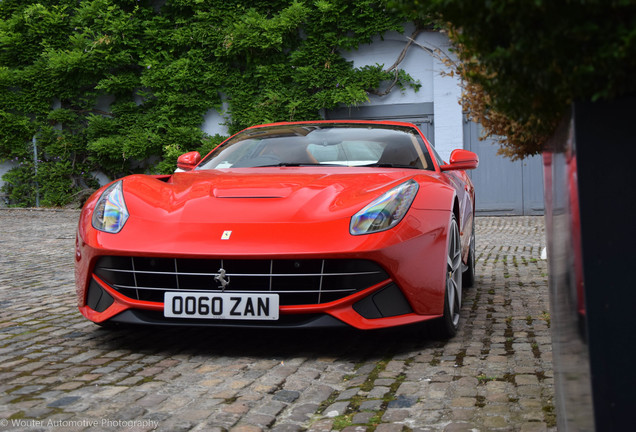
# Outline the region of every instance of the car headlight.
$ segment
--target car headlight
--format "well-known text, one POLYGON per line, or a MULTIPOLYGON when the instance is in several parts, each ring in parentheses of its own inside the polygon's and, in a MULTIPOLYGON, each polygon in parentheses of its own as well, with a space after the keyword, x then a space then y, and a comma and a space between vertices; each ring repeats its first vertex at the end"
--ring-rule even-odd
POLYGON ((374 233, 390 229, 399 223, 408 211, 419 189, 418 185, 413 179, 401 184, 390 190, 372 202, 357 213, 352 217, 350 227, 350 233, 353 235, 358 235, 374 233))
POLYGON ((92 226, 96 229, 104 232, 113 233, 118 233, 123 227, 128 218, 129 214, 125 204, 123 193, 122 181, 120 180, 107 188, 101 195, 93 212, 92 219, 92 226))

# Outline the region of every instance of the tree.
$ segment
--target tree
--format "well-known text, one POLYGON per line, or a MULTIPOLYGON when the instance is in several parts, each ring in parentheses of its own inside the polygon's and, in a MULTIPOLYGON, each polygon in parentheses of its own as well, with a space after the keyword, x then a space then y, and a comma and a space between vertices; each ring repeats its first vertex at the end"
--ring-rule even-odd
POLYGON ((502 152, 514 158, 535 154, 541 151, 546 140, 553 132, 566 109, 573 101, 609 99, 636 91, 636 11, 636 2, 632 0, 493 0, 486 2, 474 0, 395 0, 394 6, 424 18, 435 20, 441 28, 448 31, 461 61, 457 70, 466 83, 464 102, 471 115, 482 123, 487 134, 502 137, 502 152))

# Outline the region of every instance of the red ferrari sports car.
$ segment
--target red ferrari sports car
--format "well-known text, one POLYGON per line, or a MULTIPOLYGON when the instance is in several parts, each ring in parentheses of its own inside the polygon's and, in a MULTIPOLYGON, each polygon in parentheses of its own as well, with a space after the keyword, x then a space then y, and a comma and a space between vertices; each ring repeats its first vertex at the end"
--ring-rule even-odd
POLYGON ((324 327, 349 326, 359 329, 374 329, 429 321, 440 337, 452 337, 458 329, 463 285, 471 284, 474 278, 474 186, 464 170, 478 167, 478 156, 466 150, 453 150, 448 164, 441 159, 416 126, 408 123, 360 121, 316 121, 271 124, 249 127, 226 140, 202 159, 196 151, 180 156, 174 175, 132 175, 106 185, 88 199, 80 215, 76 244, 76 283, 79 308, 84 317, 99 324, 122 323, 181 325, 277 327, 324 327))

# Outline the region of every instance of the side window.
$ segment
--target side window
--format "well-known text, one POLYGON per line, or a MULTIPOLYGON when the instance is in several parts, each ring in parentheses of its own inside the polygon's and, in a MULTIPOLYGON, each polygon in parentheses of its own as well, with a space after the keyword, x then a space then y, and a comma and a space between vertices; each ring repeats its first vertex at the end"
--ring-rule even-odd
POLYGON ((432 145, 431 148, 433 152, 433 154, 439 166, 440 165, 444 165, 445 163, 438 153, 437 152, 436 150, 432 145))

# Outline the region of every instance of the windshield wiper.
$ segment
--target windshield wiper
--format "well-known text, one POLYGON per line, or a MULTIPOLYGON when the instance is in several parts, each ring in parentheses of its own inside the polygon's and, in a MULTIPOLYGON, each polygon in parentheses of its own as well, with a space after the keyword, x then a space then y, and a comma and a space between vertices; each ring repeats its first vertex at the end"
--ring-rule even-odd
POLYGON ((419 169, 418 167, 404 164, 384 163, 375 163, 373 164, 363 165, 363 167, 371 167, 392 168, 400 168, 415 169, 419 169))
POLYGON ((339 164, 332 164, 310 163, 298 163, 284 162, 280 162, 282 163, 263 165, 258 165, 254 167, 291 167, 312 166, 343 166, 339 164))

